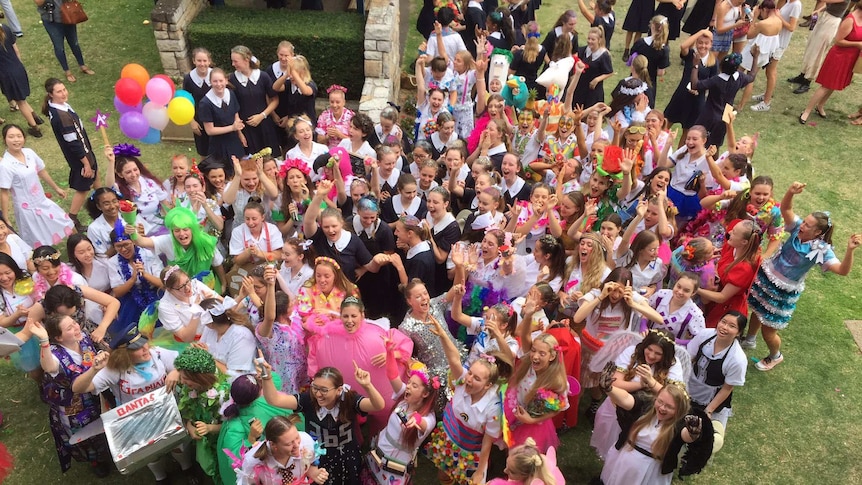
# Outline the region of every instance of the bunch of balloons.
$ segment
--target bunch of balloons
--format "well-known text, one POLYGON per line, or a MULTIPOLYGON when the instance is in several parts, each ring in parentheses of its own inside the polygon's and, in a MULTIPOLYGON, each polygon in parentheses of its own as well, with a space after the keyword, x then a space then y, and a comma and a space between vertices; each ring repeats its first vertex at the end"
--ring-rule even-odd
POLYGON ((158 74, 151 77, 144 67, 134 62, 123 66, 120 78, 115 85, 114 106, 120 116, 119 126, 123 134, 129 138, 139 140, 144 143, 158 143, 161 138, 161 133, 171 121, 177 125, 185 125, 191 122, 195 113, 195 104, 191 93, 181 89, 177 90, 173 81, 165 74, 158 74))

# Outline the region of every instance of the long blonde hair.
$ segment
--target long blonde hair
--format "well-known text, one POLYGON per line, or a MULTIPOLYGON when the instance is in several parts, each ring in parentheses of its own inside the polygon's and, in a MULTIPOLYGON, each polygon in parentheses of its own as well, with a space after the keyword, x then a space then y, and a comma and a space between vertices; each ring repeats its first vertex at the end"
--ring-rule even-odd
POLYGON ((540 52, 540 48, 541 46, 538 34, 539 34, 539 26, 535 21, 531 21, 523 26, 522 27, 523 32, 526 42, 523 51, 522 58, 524 62, 529 63, 535 62, 540 52))
MULTIPOLYGON (((678 384, 674 382, 669 382, 657 393, 657 399, 664 390, 672 396, 676 408, 676 412, 673 418, 661 423, 659 434, 651 446, 651 451, 654 458, 661 463, 667 450, 676 433, 676 425, 689 411, 690 405, 688 396, 683 388, 678 384)), ((628 440, 629 443, 635 443, 639 432, 644 428, 651 425, 652 420, 656 417, 655 407, 651 406, 649 410, 634 423, 629 433, 628 440)))
MULTIPOLYGON (((559 345, 557 339, 553 336, 547 333, 542 333, 533 340, 533 346, 537 342, 545 343, 550 348, 551 360, 547 369, 537 374, 537 379, 525 397, 525 402, 529 403, 534 399, 537 391, 542 388, 551 390, 559 394, 567 393, 567 379, 562 355, 559 349, 559 345)), ((517 365, 514 373, 510 382, 510 386, 517 386, 525 377, 531 368, 532 364, 530 358, 524 358, 517 365)))
POLYGON ((668 30, 668 19, 662 15, 655 15, 650 21, 651 27, 654 27, 657 33, 653 37, 652 47, 657 50, 662 50, 667 43, 669 33, 668 30))
MULTIPOLYGON (((607 266, 603 248, 603 243, 596 233, 587 233, 582 235, 581 239, 587 238, 593 242, 593 251, 589 254, 585 263, 585 267, 581 267, 580 289, 581 293, 585 294, 594 289, 601 288, 603 280, 603 275, 607 266)), ((576 257, 571 259, 573 267, 580 264, 579 259, 576 257)), ((572 268, 568 268, 567 273, 570 273, 572 268)))
POLYGON ((645 83, 650 87, 652 87, 651 78, 648 69, 648 65, 649 61, 647 57, 643 55, 639 54, 632 60, 631 65, 632 69, 639 79, 645 83))

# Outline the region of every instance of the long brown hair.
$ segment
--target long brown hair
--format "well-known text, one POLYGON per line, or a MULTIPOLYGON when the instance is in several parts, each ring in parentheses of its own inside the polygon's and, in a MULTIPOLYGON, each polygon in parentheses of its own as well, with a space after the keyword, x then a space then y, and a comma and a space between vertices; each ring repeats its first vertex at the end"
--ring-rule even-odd
POLYGON ((358 295, 358 289, 346 276, 339 266, 337 266, 331 258, 319 257, 314 261, 314 266, 315 272, 309 280, 304 283, 302 287, 311 288, 316 285, 316 268, 321 265, 329 267, 333 271, 335 276, 334 281, 334 286, 337 287, 345 292, 346 296, 354 295, 354 296, 358 295))
POLYGON ((636 375, 636 370, 637 366, 646 363, 645 352, 646 348, 652 345, 658 346, 662 351, 662 359, 655 364, 656 368, 653 375, 658 382, 663 385, 667 382, 667 378, 670 368, 675 362, 675 347, 673 334, 664 329, 652 329, 636 347, 629 364, 628 369, 624 376, 625 381, 632 381, 636 375))
POLYGON ((46 80, 44 86, 46 93, 41 106, 41 110, 42 114, 47 116, 49 113, 49 108, 48 103, 51 99, 54 88, 57 84, 63 84, 61 80, 52 77, 46 80))
MULTIPOLYGON (((287 416, 279 415, 270 419, 264 429, 264 434, 269 442, 273 443, 284 434, 294 428, 301 419, 298 414, 292 414, 287 416)), ((269 446, 261 445, 253 456, 260 461, 265 461, 270 455, 269 446)))

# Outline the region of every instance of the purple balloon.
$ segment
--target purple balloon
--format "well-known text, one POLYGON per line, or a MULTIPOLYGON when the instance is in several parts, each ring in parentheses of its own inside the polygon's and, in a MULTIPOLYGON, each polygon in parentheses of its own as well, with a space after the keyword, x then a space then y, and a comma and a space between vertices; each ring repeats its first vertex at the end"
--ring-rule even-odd
POLYGON ((119 124, 121 130, 127 137, 138 140, 147 136, 150 128, 147 120, 142 113, 135 112, 127 112, 121 116, 119 124))
POLYGON ((141 112, 143 104, 140 102, 135 106, 131 106, 124 104, 116 95, 114 98, 114 106, 117 111, 120 115, 124 114, 128 112, 141 112))

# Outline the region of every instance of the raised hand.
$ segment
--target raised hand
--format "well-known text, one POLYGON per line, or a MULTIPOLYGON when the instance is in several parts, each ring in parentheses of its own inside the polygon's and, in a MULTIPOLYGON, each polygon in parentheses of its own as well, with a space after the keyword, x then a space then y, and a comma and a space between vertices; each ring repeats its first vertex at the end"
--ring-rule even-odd
POLYGON ((807 185, 806 183, 795 182, 794 181, 788 189, 788 192, 794 195, 797 195, 802 193, 807 185))
POLYGON ((355 374, 354 375, 356 381, 360 386, 365 387, 369 386, 371 384, 371 380, 370 373, 360 368, 356 362, 354 361, 355 374))
POLYGON ((598 381, 598 387, 605 393, 610 392, 613 386, 613 382, 617 379, 614 376, 616 370, 616 366, 614 362, 608 362, 605 366, 600 375, 598 381))
POLYGON ((701 418, 697 416, 689 414, 684 417, 685 427, 692 439, 693 440, 698 440, 702 432, 702 425, 701 418))

